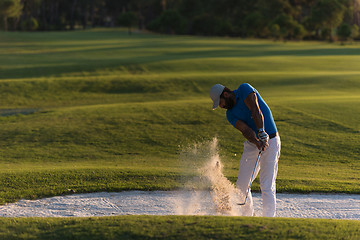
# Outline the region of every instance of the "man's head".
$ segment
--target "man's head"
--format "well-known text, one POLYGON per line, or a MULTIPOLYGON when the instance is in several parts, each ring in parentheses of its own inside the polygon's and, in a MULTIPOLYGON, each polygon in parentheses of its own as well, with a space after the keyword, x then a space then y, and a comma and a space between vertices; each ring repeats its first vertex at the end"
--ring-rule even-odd
POLYGON ((217 84, 213 86, 210 91, 210 97, 213 101, 213 110, 220 106, 221 108, 230 109, 235 105, 236 101, 234 92, 230 90, 230 89, 220 84, 217 84))

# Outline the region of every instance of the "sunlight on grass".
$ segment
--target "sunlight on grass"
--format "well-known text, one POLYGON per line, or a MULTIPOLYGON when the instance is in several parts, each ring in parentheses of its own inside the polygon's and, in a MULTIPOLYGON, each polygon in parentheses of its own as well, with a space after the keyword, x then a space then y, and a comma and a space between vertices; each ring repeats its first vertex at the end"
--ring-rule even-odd
MULTIPOLYGON (((181 185, 181 176, 190 174, 179 159, 179 155, 184 148, 218 137, 221 157, 225 165, 226 175, 232 182, 236 181, 238 164, 244 138, 226 121, 225 111, 218 109, 213 112, 208 94, 209 88, 216 83, 222 83, 235 90, 242 82, 248 82, 258 89, 272 109, 282 140, 282 154, 280 159, 278 185, 279 191, 291 191, 304 192, 313 191, 359 193, 358 187, 360 164, 358 143, 360 139, 359 132, 360 71, 358 67, 360 52, 357 44, 344 46, 319 42, 274 42, 266 40, 250 40, 180 36, 170 36, 134 33, 130 37, 126 31, 101 29, 85 31, 40 33, 30 33, 3 32, 0 41, 0 96, 1 108, 15 114, 0 116, 2 135, 0 142, 0 182, 9 184, 0 198, 0 202, 11 202, 22 197, 33 198, 66 193, 73 179, 68 173, 71 169, 77 181, 76 188, 79 192, 132 189, 171 189, 181 185), (39 179, 30 186, 25 183, 38 175, 39 179), (21 114, 21 109, 38 109, 28 114, 21 114)), ((259 185, 256 179, 253 190, 259 190, 259 185)))

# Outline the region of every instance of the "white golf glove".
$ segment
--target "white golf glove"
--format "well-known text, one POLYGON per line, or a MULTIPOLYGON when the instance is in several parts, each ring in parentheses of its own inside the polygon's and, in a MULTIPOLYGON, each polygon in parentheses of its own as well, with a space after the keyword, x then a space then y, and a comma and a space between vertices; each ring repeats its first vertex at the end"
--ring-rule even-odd
POLYGON ((269 138, 269 135, 265 132, 263 128, 259 128, 258 131, 258 136, 260 141, 264 142, 268 142, 269 138))

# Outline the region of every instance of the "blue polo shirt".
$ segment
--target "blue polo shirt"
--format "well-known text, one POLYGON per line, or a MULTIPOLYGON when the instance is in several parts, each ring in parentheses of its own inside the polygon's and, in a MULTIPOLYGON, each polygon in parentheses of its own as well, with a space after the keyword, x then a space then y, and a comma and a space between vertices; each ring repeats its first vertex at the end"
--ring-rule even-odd
POLYGON ((236 103, 232 109, 228 109, 226 113, 227 119, 235 128, 236 121, 240 120, 244 122, 257 134, 257 128, 251 116, 251 112, 244 102, 245 98, 251 93, 254 92, 256 93, 259 106, 264 118, 264 128, 268 135, 273 134, 277 132, 277 129, 270 109, 260 95, 257 90, 247 83, 242 83, 238 89, 234 91, 236 99, 236 103))

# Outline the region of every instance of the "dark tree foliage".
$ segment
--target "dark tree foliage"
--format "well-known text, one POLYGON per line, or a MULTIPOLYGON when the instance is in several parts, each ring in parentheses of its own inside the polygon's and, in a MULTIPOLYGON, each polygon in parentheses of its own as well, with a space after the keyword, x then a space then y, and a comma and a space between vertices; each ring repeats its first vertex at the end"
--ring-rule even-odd
POLYGON ((340 25, 338 29, 338 35, 341 41, 345 41, 351 37, 352 33, 352 29, 350 25, 345 23, 344 23, 340 25))
POLYGON ((0 27, 5 30, 42 31, 83 29, 95 27, 113 27, 124 26, 129 28, 129 34, 133 27, 168 34, 186 34, 212 36, 232 36, 283 39, 324 39, 333 40, 336 32, 341 39, 348 35, 348 25, 352 29, 352 33, 346 39, 359 35, 356 31, 360 25, 360 0, 226 0, 94 0, 0 0, 0 27))
POLYGON ((135 13, 133 12, 127 11, 129 12, 125 12, 119 15, 118 19, 117 20, 119 21, 117 21, 120 26, 123 26, 128 27, 128 31, 131 36, 133 26, 136 22, 137 21, 137 17, 135 13))

